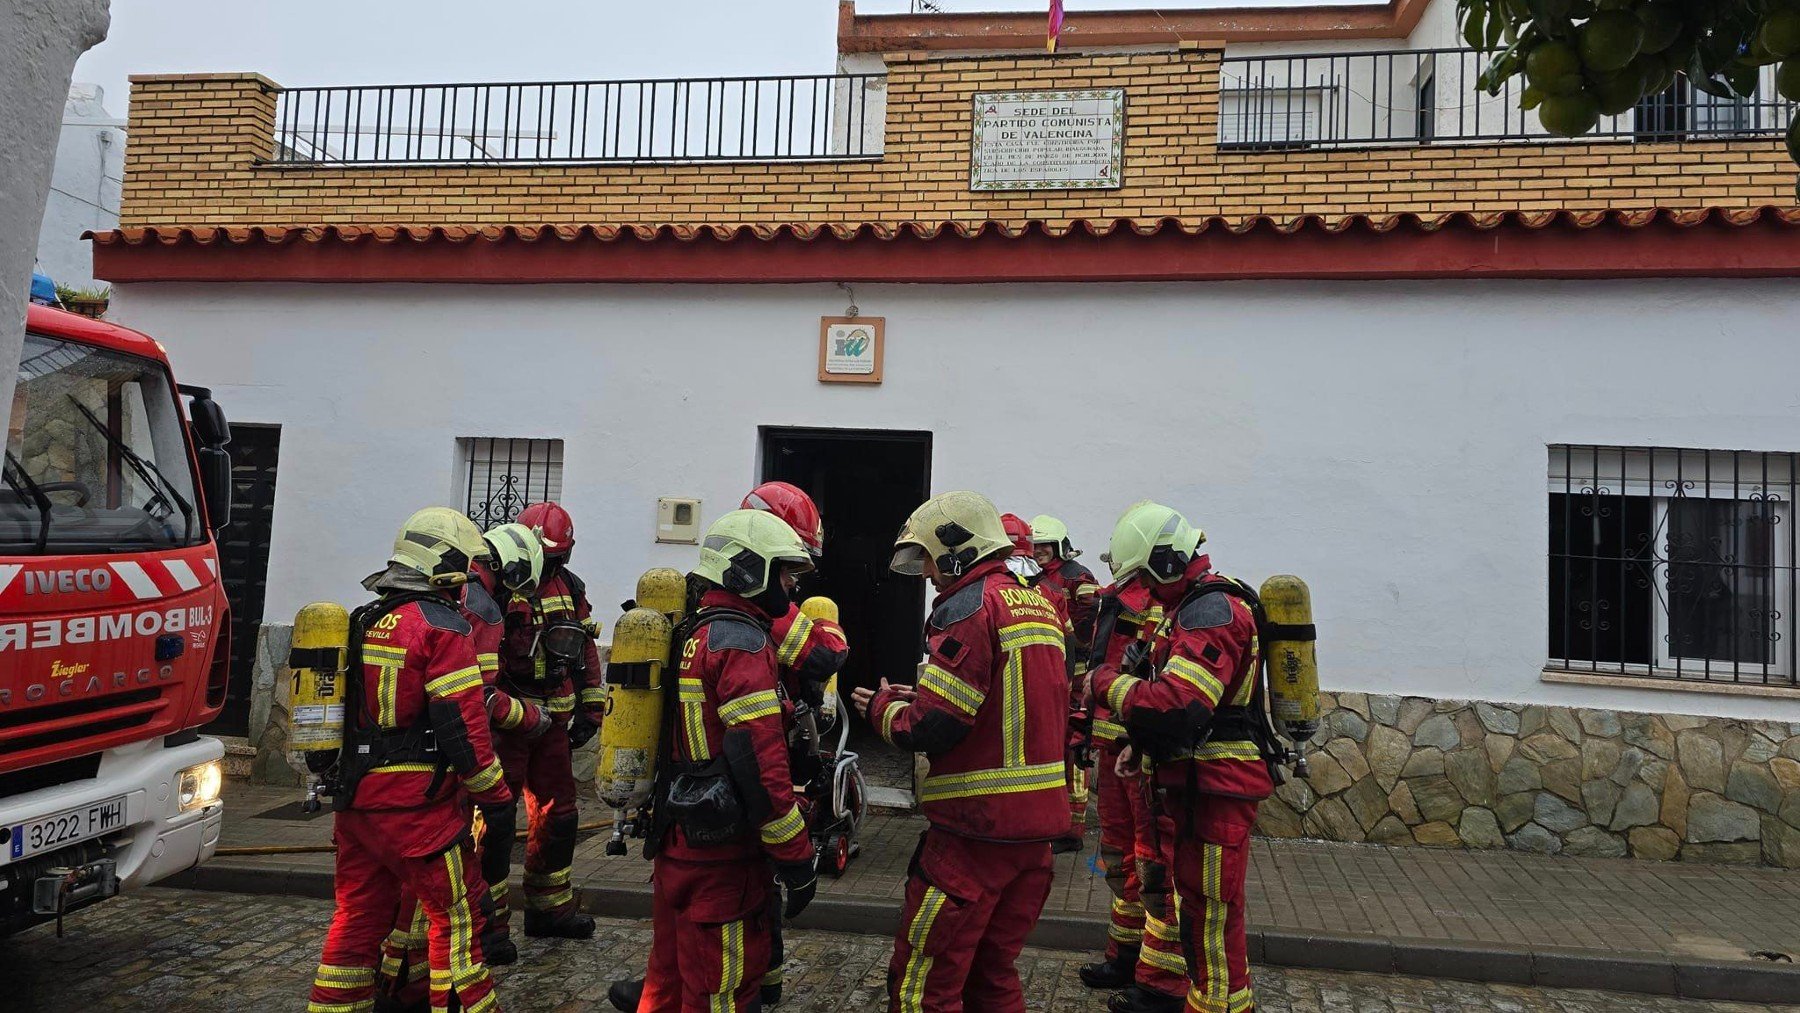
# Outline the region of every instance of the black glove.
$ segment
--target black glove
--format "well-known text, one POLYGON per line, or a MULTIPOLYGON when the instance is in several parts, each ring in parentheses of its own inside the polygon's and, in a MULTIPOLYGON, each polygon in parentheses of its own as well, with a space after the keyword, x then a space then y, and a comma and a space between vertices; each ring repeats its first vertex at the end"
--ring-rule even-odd
POLYGON ((540 738, 554 727, 553 717, 545 707, 539 704, 520 701, 522 706, 529 711, 534 712, 535 720, 526 736, 526 741, 534 741, 540 738))
POLYGON ((782 863, 777 865, 777 876, 784 888, 785 896, 783 917, 790 920, 798 916, 811 902, 816 892, 816 875, 814 862, 810 860, 802 863, 782 863))
POLYGON ((1118 670, 1121 674, 1136 675, 1147 659, 1149 654, 1149 645, 1144 641, 1138 640, 1133 642, 1124 649, 1119 665, 1118 670))
POLYGON ((584 710, 573 713, 568 729, 568 734, 571 747, 579 749, 591 740, 601 728, 601 720, 584 710))

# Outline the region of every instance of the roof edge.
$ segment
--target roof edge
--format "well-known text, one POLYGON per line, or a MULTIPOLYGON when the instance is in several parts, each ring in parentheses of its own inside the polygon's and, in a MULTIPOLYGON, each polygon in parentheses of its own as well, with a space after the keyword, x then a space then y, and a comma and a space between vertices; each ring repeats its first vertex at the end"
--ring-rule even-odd
MULTIPOLYGON (((1060 42, 1064 49, 1173 45, 1203 40, 1222 40, 1229 43, 1298 41, 1337 39, 1400 39, 1409 36, 1421 19, 1430 0, 1392 0, 1375 4, 1229 8, 1168 12, 1152 10, 1081 12, 1067 14, 1060 42)), ((839 0, 838 45, 840 54, 966 51, 1036 50, 1044 46, 1046 21, 1040 13, 858 14, 853 0, 839 0)))

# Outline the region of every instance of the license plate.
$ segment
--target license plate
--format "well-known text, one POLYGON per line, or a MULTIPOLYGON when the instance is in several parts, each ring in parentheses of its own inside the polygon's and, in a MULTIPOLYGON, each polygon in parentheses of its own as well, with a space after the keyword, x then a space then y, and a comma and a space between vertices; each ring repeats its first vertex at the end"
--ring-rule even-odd
POLYGON ((123 829, 126 823, 126 796, 120 796, 31 821, 13 825, 10 829, 8 861, 15 861, 76 842, 123 829))

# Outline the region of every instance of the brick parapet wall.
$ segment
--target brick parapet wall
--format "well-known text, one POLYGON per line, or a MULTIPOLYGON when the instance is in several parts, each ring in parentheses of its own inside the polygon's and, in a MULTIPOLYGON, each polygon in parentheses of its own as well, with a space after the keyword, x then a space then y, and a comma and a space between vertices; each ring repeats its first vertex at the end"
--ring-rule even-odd
POLYGON ((1778 139, 1640 145, 1624 142, 1463 145, 1271 152, 1222 152, 1217 144, 1220 47, 1190 46, 1166 52, 924 58, 921 53, 893 57, 889 64, 885 153, 879 160, 792 164, 442 166, 346 168, 278 167, 258 164, 272 155, 277 86, 255 74, 164 76, 134 78, 122 226, 671 224, 698 225, 1033 221, 1061 225, 1076 220, 1375 214, 1475 211, 1741 207, 1793 204, 1794 169, 1778 139), (978 91, 1104 88, 1127 89, 1124 186, 1118 190, 973 193, 968 189, 972 98, 978 91))

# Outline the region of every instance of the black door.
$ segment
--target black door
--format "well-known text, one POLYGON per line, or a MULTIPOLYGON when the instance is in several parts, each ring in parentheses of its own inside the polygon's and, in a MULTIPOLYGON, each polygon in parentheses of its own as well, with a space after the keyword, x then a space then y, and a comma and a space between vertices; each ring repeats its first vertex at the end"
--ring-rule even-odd
POLYGON ((852 652, 840 680, 840 692, 847 701, 852 687, 877 685, 880 678, 911 684, 923 650, 924 580, 890 572, 893 541, 906 517, 929 496, 931 433, 910 431, 764 428, 762 444, 762 479, 792 482, 813 497, 824 517, 825 551, 818 572, 801 588, 804 595, 824 594, 836 601, 852 652))
POLYGON ((233 424, 230 449, 233 468, 233 501, 232 522, 220 535, 221 572, 232 613, 230 677, 224 709, 207 730, 218 734, 241 736, 247 733, 254 660, 258 636, 263 620, 265 589, 276 486, 280 430, 279 426, 233 424))

